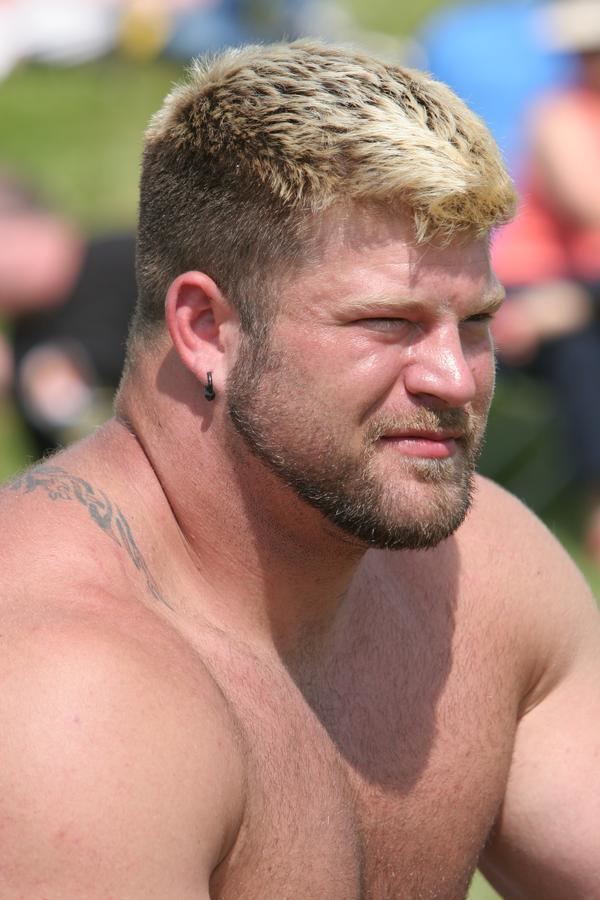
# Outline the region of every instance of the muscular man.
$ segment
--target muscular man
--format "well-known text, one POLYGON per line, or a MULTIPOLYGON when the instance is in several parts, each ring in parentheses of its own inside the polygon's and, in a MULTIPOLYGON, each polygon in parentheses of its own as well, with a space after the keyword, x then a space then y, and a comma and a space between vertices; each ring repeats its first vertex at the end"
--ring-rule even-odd
POLYGON ((0 896, 5 900, 150 900, 392 900, 464 897, 478 862, 505 897, 553 900, 600 897, 600 628, 595 605, 574 567, 544 528, 516 500, 473 474, 493 389, 494 363, 488 323, 503 297, 488 262, 488 231, 512 213, 513 191, 487 130, 449 90, 418 73, 316 42, 234 51, 194 70, 151 122, 145 149, 139 235, 139 300, 115 419, 89 439, 18 478, 3 491, 0 734, 0 896))

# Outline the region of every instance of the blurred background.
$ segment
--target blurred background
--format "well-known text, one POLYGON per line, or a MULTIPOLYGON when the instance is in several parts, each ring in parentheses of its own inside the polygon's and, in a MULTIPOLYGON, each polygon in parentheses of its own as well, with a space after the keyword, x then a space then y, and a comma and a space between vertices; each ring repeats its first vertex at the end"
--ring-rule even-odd
MULTIPOLYGON (((579 563, 600 598, 600 314, 600 0, 515 0, 455 3, 424 0, 402 3, 385 0, 17 0, 0 0, 0 482, 48 451, 83 436, 110 415, 112 397, 122 366, 127 325, 136 293, 133 266, 138 168, 144 130, 150 116, 193 56, 228 45, 309 35, 362 46, 392 61, 424 68, 448 83, 489 123, 521 192, 522 203, 516 221, 494 237, 494 262, 510 296, 494 325, 499 354, 499 382, 481 469, 508 487, 539 513, 579 563)), ((471 890, 472 900, 497 896, 479 877, 471 890)))

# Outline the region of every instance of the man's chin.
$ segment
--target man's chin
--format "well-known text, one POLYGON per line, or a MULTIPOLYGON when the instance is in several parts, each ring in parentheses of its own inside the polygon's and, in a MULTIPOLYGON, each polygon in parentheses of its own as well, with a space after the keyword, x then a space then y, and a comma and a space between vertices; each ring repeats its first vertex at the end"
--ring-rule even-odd
POLYGON ((360 519, 335 522, 349 536, 366 547, 391 550, 421 550, 435 547, 455 533, 465 520, 472 502, 472 477, 461 484, 452 483, 442 486, 432 481, 419 481, 411 486, 410 490, 404 492, 402 497, 392 498, 388 495, 386 502, 380 505, 379 509, 360 519))
POLYGON ((393 551, 407 550, 411 551, 433 549, 453 535, 464 521, 465 515, 451 523, 428 522, 406 523, 401 526, 379 531, 373 535, 373 539, 365 546, 378 549, 393 551))

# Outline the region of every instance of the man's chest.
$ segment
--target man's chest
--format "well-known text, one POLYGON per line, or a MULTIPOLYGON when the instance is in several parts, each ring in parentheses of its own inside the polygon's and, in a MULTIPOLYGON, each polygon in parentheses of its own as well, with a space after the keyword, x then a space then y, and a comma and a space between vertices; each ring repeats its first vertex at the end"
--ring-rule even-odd
POLYGON ((498 678, 497 661, 485 663, 484 654, 472 648, 468 653, 438 646, 408 652, 393 665, 382 645, 379 662, 365 648, 351 647, 310 682, 242 667, 232 701, 248 747, 248 794, 247 817, 234 852, 215 875, 212 896, 217 900, 278 900, 322 897, 328 900, 394 900, 402 898, 463 898, 503 795, 513 743, 516 711, 510 680, 498 678))

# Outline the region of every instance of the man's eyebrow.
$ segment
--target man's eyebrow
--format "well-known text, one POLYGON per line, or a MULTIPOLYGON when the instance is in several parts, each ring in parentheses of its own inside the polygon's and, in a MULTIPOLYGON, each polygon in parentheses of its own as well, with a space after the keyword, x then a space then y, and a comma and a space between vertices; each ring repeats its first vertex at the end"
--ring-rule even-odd
POLYGON ((344 311, 348 313, 359 313, 363 315, 373 312, 373 313, 392 312, 401 310, 418 309, 423 307, 423 302, 415 298, 389 295, 376 294, 352 298, 348 298, 344 306, 344 311))
MULTIPOLYGON (((420 310, 429 305, 426 301, 409 296, 373 295, 347 299, 344 305, 345 312, 351 314, 355 313, 364 316, 370 313, 376 313, 380 315, 387 312, 392 313, 401 311, 420 310)), ((500 284, 481 297, 480 301, 476 304, 478 313, 494 313, 499 309, 506 297, 506 290, 500 284)))

